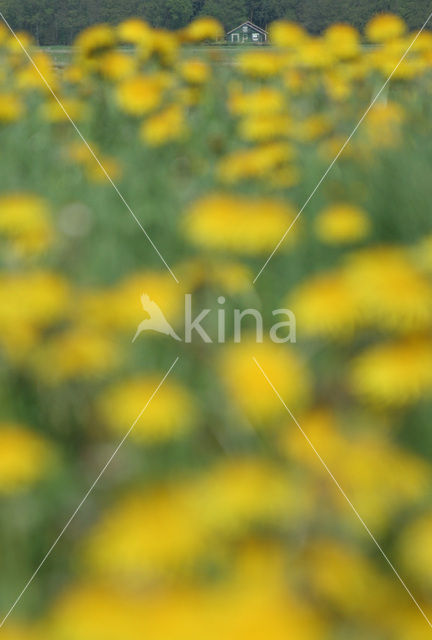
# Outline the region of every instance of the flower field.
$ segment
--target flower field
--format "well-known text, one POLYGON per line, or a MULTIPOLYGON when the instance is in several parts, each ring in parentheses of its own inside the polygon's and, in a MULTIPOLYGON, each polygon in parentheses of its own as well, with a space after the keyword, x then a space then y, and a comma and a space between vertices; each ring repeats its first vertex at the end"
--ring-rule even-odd
POLYGON ((432 32, 410 35, 399 16, 378 15, 361 35, 348 25, 333 25, 318 39, 288 21, 270 25, 271 46, 229 49, 205 44, 222 38, 223 29, 213 18, 200 18, 179 32, 155 30, 140 20, 91 27, 78 36, 69 64, 60 68, 22 32, 15 37, 0 24, 0 597, 3 640, 422 640, 430 637, 432 614, 432 226, 431 214, 432 32), (174 332, 134 334, 144 318, 141 295, 157 303, 174 332), (192 294, 194 312, 212 310, 202 322, 213 341, 185 340, 185 294, 192 294), (295 313, 297 340, 288 344, 269 339, 274 312, 283 307, 295 313), (264 339, 257 339, 253 318, 245 319, 241 341, 234 341, 231 319, 236 309, 258 309, 264 321, 264 339), (336 162, 309 201, 309 197, 335 158, 336 162), (350 141, 344 145, 373 100, 373 104, 350 141))

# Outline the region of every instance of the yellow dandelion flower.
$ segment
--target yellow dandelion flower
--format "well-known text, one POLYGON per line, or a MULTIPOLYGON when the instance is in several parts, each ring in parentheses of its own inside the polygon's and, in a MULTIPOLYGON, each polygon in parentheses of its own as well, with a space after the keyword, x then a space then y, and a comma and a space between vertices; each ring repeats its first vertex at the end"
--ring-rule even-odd
POLYGON ((432 585, 432 552, 430 544, 430 540, 432 535, 432 513, 426 512, 411 522, 403 529, 398 541, 398 548, 399 554, 407 570, 424 586, 429 589, 432 585))
POLYGON ((351 85, 347 77, 336 68, 326 72, 323 78, 326 90, 331 99, 338 101, 346 100, 351 94, 351 85))
POLYGON ((59 276, 53 273, 42 271, 34 271, 30 273, 8 274, 0 274, 0 300, 4 301, 0 305, 0 343, 10 358, 18 359, 35 343, 39 331, 52 325, 64 317, 69 307, 71 298, 69 289, 65 281, 59 276))
POLYGON ((98 183, 106 183, 108 180, 106 172, 112 180, 119 180, 121 177, 123 172, 122 167, 119 161, 111 156, 99 154, 98 159, 102 166, 91 156, 85 166, 86 174, 89 180, 98 183))
POLYGON ((392 406, 403 406, 417 401, 426 396, 430 395, 432 391, 432 343, 425 339, 407 339, 402 341, 383 344, 371 347, 360 354, 353 362, 350 377, 351 387, 355 394, 373 403, 392 406))
POLYGON ((162 64, 169 66, 174 64, 177 59, 179 43, 177 34, 167 30, 159 29, 152 30, 152 50, 159 58, 162 64))
POLYGON ((48 204, 41 197, 31 194, 15 193, 0 196, 0 234, 7 238, 13 250, 19 254, 28 255, 40 253, 52 244, 54 235, 48 204))
POLYGON ((254 115, 246 117, 239 124, 238 129, 239 137, 247 141, 258 142, 262 142, 275 140, 279 140, 292 134, 296 127, 291 117, 284 114, 272 115, 254 115))
POLYGON ((401 126, 405 119, 405 112, 401 106, 393 102, 389 102, 386 104, 376 104, 369 112, 365 122, 365 126, 366 132, 371 142, 377 146, 388 147, 392 147, 398 144, 400 137, 401 126))
POLYGON ((278 418, 286 411, 274 391, 256 365, 253 360, 254 356, 289 408, 303 404, 308 396, 310 385, 309 375, 304 365, 294 350, 266 341, 262 343, 256 343, 253 338, 243 338, 241 344, 226 346, 221 361, 220 369, 222 378, 230 396, 241 410, 253 421, 268 425, 268 421, 278 418))
POLYGON ((229 107, 231 112, 236 115, 273 115, 279 113, 285 108, 286 100, 282 92, 276 88, 268 87, 263 87, 255 90, 245 92, 236 88, 231 90, 228 101, 229 107))
POLYGON ((146 293, 161 309, 169 322, 176 327, 184 318, 184 289, 175 282, 169 273, 167 274, 149 270, 131 274, 112 288, 82 292, 79 303, 76 307, 76 322, 80 325, 91 326, 99 329, 103 332, 115 330, 129 332, 132 338, 138 325, 146 316, 141 303, 141 296, 146 293))
POLYGON ((188 42, 200 42, 206 40, 217 40, 223 37, 224 33, 223 27, 219 21, 211 17, 200 17, 191 22, 191 23, 180 32, 182 39, 188 42))
POLYGON ((280 72, 283 67, 284 63, 283 57, 276 52, 268 51, 249 51, 239 55, 237 59, 237 64, 240 70, 245 74, 252 77, 263 78, 275 76, 280 72))
POLYGON ((133 273, 118 284, 114 291, 114 296, 119 308, 113 311, 116 326, 129 330, 134 329, 143 318, 144 313, 141 303, 141 297, 143 293, 147 294, 151 299, 157 303, 170 323, 175 326, 184 319, 184 290, 182 286, 177 284, 169 273, 162 273, 158 271, 145 270, 140 272, 133 273))
POLYGON ((361 53, 360 42, 360 36, 357 30, 350 25, 346 24, 334 24, 327 29, 324 36, 324 40, 329 47, 331 51, 338 59, 347 60, 354 58, 361 53))
POLYGON ((69 83, 73 85, 77 85, 81 84, 86 77, 86 71, 82 65, 76 64, 69 64, 63 71, 63 79, 65 83, 69 83))
POLYGON ((16 37, 9 37, 5 43, 9 51, 23 59, 26 59, 23 49, 23 47, 28 50, 35 44, 34 39, 28 32, 24 31, 16 31, 15 33, 16 37))
POLYGON ((207 284, 232 295, 252 290, 253 273, 250 268, 241 263, 225 260, 214 260, 206 258, 207 259, 195 259, 187 261, 178 266, 177 269, 181 277, 181 281, 187 283, 185 287, 187 291, 193 291, 205 284, 207 284))
POLYGON ((49 99, 42 107, 42 114, 45 120, 56 123, 61 122, 68 122, 69 120, 68 116, 75 121, 82 119, 85 112, 84 105, 81 100, 74 98, 61 98, 62 107, 55 99, 49 99))
MULTIPOLYGON (((161 442, 181 437, 189 432, 194 428, 197 417, 197 410, 194 402, 188 391, 180 385, 170 381, 166 381, 153 398, 142 416, 131 433, 131 438, 138 442, 145 443, 161 442)), ((99 401, 101 414, 109 429, 116 434, 123 434, 134 422, 160 382, 160 378, 154 375, 150 375, 146 377, 134 378, 121 382, 105 392, 99 401)))
POLYGON ((137 491, 125 497, 112 507, 108 511, 94 528, 85 544, 85 553, 89 564, 97 574, 119 578, 144 578, 154 577, 179 570, 182 566, 190 564, 205 548, 205 541, 199 515, 190 498, 188 488, 179 484, 175 487, 163 486, 146 493, 137 491))
POLYGON ((54 453, 51 445, 41 436, 34 431, 19 424, 0 422, 0 494, 7 494, 29 488, 42 478, 52 467, 54 459, 54 453))
POLYGON ((305 142, 309 142, 314 141, 324 136, 329 134, 332 128, 332 123, 326 115, 322 114, 316 114, 308 117, 301 122, 296 123, 296 127, 293 127, 292 134, 296 139, 305 142))
POLYGON ((120 41, 127 44, 139 45, 147 43, 150 39, 152 30, 149 24, 138 18, 130 18, 120 23, 117 28, 117 36, 120 41))
POLYGON ((219 176, 222 181, 228 183, 234 183, 241 180, 254 178, 271 177, 274 171, 285 163, 292 160, 295 152, 293 146, 288 143, 275 142, 273 143, 265 144, 249 149, 236 151, 232 152, 220 161, 218 169, 219 176))
POLYGON ((104 52, 109 49, 115 46, 116 42, 115 31, 109 24, 99 24, 87 28, 79 34, 75 41, 75 46, 79 55, 88 58, 104 52))
MULTIPOLYGON (((397 513, 424 497, 430 481, 430 470, 426 463, 417 457, 397 447, 384 435, 370 428, 370 417, 354 416, 354 422, 361 431, 347 433, 342 429, 343 423, 330 411, 324 408, 315 410, 299 417, 301 427, 358 509, 376 531, 382 530, 397 513), (376 486, 380 486, 380 492, 376 491, 376 486)), ((289 422, 281 438, 281 448, 291 460, 293 458, 308 468, 314 475, 321 490, 324 471, 315 454, 300 431, 289 422)), ((329 483, 329 492, 325 494, 343 518, 346 513, 346 504, 329 483)), ((346 516, 349 524, 350 514, 346 516)), ((350 426, 353 421, 350 415, 350 426)), ((352 521, 354 528, 356 523, 352 521)))
POLYGON ((356 242, 362 240, 369 234, 371 226, 370 221, 365 212, 359 207, 354 205, 341 203, 329 207, 321 212, 318 216, 315 222, 315 230, 318 237, 325 243, 337 245, 356 242))
POLYGON ((102 76, 112 81, 120 81, 133 75, 136 70, 136 59, 131 55, 117 51, 109 51, 101 56, 98 68, 102 76))
POLYGON ((200 59, 187 59, 180 64, 179 71, 182 78, 188 83, 195 85, 200 85, 206 82, 210 76, 210 66, 200 59))
POLYGON ((294 509, 295 501, 295 492, 287 475, 266 461, 250 457, 233 459, 217 465, 196 481, 195 490, 197 496, 199 513, 207 528, 215 534, 226 533, 232 534, 246 529, 254 523, 263 522, 275 522, 288 515, 294 509))
POLYGON ((21 118, 24 112, 24 106, 22 101, 19 96, 13 93, 9 92, 5 92, 1 91, 0 94, 0 123, 8 123, 17 121, 21 118))
POLYGON ((432 319, 432 286, 427 278, 417 270, 409 258, 409 253, 402 248, 389 246, 362 250, 352 254, 347 261, 345 272, 348 284, 356 291, 365 319, 381 328, 405 332, 429 327, 432 319))
POLYGON ((165 74, 161 73, 157 73, 152 75, 139 75, 126 80, 118 85, 117 92, 117 97, 119 104, 124 111, 131 115, 138 116, 143 115, 153 110, 159 106, 162 100, 163 92, 169 82, 169 77, 165 74))
POLYGON ((327 68, 334 64, 334 55, 323 39, 319 38, 310 38, 304 42, 298 52, 298 59, 300 66, 306 69, 319 70, 327 68))
POLYGON ((151 146, 159 146, 164 144, 184 137, 187 131, 184 112, 180 105, 174 104, 167 107, 162 111, 150 117, 142 124, 140 132, 142 140, 151 146))
POLYGON ((54 67, 53 62, 49 55, 39 51, 32 55, 34 66, 30 61, 26 66, 18 71, 16 76, 18 88, 26 90, 29 89, 41 89, 45 92, 49 92, 46 82, 54 89, 56 89, 58 83, 58 79, 54 67), (38 68, 39 72, 36 69, 34 65, 38 68))
POLYGON ((308 37, 305 31, 299 24, 283 20, 279 20, 271 24, 269 30, 269 36, 270 42, 279 47, 296 48, 308 37))
POLYGON ((396 588, 393 582, 379 572, 372 561, 362 555, 356 550, 334 540, 323 538, 318 538, 306 548, 303 564, 303 569, 315 597, 322 599, 345 615, 358 617, 362 619, 382 620, 382 612, 385 606, 394 602, 396 588))
POLYGON ((220 194, 216 194, 203 197, 191 206, 184 221, 184 230, 188 238, 195 244, 209 249, 234 251, 243 254, 257 254, 264 253, 272 249, 289 227, 294 217, 294 211, 289 205, 275 200, 251 198, 220 194))
POLYGON ((296 288, 290 295, 287 303, 296 315, 299 330, 307 336, 333 338, 340 337, 345 338, 353 334, 354 330, 359 326, 362 318, 360 304, 354 288, 350 286, 343 274, 338 272, 330 272, 313 277, 296 288))
POLYGON ((379 14, 373 18, 366 27, 366 36, 371 42, 382 43, 402 36, 406 31, 407 27, 403 19, 399 16, 392 14, 379 14))
POLYGON ((88 146, 83 142, 77 142, 70 145, 67 149, 67 157, 82 166, 89 180, 99 183, 105 183, 108 179, 106 173, 114 180, 119 179, 122 174, 122 168, 119 162, 111 156, 103 154, 95 143, 89 143, 93 153, 91 152, 88 146), (99 160, 99 163, 94 159, 93 152, 99 160))
POLYGON ((66 380, 79 378, 84 379, 91 378, 105 374, 111 370, 118 364, 119 358, 118 350, 112 339, 100 333, 81 328, 73 328, 49 340, 38 348, 32 356, 32 365, 37 373, 39 378, 49 383, 60 383, 66 380))
POLYGON ((143 598, 130 590, 112 586, 103 581, 93 581, 73 583, 62 590, 60 597, 56 598, 53 606, 43 622, 43 638, 55 638, 63 640, 118 640, 126 633, 129 640, 140 640, 148 634, 148 626, 145 622, 145 615, 143 598))

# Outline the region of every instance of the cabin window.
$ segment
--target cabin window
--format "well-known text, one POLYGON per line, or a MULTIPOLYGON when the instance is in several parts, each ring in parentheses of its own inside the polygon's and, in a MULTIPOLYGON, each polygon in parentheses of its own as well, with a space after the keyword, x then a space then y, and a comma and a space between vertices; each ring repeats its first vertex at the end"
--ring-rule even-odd
POLYGON ((259 37, 258 33, 253 33, 252 36, 252 40, 254 41, 258 41, 259 37))
POLYGON ((233 33, 232 35, 231 33, 232 42, 238 42, 239 40, 239 34, 237 33, 233 33))

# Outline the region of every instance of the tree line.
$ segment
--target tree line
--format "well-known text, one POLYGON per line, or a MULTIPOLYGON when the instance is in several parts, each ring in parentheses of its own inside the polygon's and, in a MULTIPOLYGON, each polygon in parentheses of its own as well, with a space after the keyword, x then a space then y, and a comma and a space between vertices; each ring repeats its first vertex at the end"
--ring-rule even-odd
POLYGON ((333 22, 348 22, 361 30, 371 16, 379 12, 388 11, 400 14, 407 22, 411 29, 420 29, 431 10, 430 0, 0 0, 0 10, 14 29, 29 31, 41 45, 70 44, 78 32, 89 25, 101 22, 116 24, 129 16, 140 16, 156 27, 178 29, 199 15, 210 15, 219 19, 228 31, 247 19, 264 28, 275 19, 286 18, 301 23, 313 34, 319 33, 333 22))

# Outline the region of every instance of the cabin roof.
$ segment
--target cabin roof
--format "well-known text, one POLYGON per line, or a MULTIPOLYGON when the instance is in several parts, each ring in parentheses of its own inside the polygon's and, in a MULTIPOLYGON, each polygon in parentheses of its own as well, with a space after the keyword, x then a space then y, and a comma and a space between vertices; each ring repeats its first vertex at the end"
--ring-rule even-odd
POLYGON ((227 36, 228 35, 237 30, 243 26, 246 25, 263 34, 267 35, 267 32, 263 29, 250 21, 245 21, 233 29, 227 32, 227 36))

